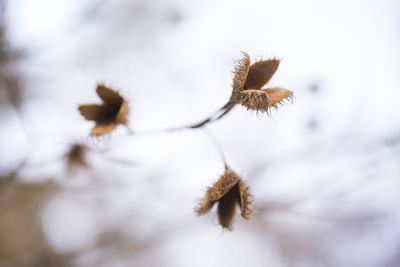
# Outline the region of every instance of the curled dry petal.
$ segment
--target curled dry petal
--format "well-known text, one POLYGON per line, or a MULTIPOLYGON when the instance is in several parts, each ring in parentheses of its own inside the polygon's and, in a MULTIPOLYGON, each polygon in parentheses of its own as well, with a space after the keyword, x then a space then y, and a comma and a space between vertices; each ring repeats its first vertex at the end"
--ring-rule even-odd
POLYGON ((129 106, 127 101, 125 100, 123 100, 118 113, 117 116, 117 122, 121 124, 125 124, 127 123, 127 119, 129 112, 129 106))
POLYGON ((78 108, 82 116, 87 120, 99 121, 100 120, 106 115, 102 106, 97 104, 82 104, 78 108))
POLYGON ((97 93, 104 103, 104 104, 112 106, 119 106, 122 104, 123 98, 118 92, 108 87, 107 87, 103 84, 98 84, 96 90, 97 93))
POLYGON ((276 107, 278 103, 283 103, 281 102, 288 99, 289 100, 291 100, 293 97, 293 92, 289 90, 277 87, 275 87, 273 88, 263 89, 263 91, 267 93, 270 101, 270 105, 276 107))
POLYGON ((278 69, 280 62, 280 60, 276 58, 271 59, 258 61, 252 64, 249 69, 246 81, 246 87, 250 89, 259 89, 267 83, 278 69))

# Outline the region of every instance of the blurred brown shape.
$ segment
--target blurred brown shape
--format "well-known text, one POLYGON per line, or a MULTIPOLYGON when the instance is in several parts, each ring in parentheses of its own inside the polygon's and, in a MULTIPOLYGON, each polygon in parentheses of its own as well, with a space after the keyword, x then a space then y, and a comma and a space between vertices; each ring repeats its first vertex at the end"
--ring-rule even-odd
POLYGON ((211 187, 207 191, 200 203, 198 207, 195 208, 195 212, 200 216, 209 212, 216 202, 219 202, 217 212, 220 225, 224 228, 231 230, 234 217, 236 213, 236 206, 239 205, 242 217, 247 220, 251 219, 252 212, 251 202, 252 204, 252 197, 245 182, 241 177, 227 167, 224 173, 216 183, 211 187))
POLYGON ((97 93, 104 103, 100 105, 96 104, 84 104, 79 106, 79 110, 82 116, 86 119, 95 121, 96 125, 94 127, 91 131, 91 135, 99 136, 110 133, 112 131, 120 124, 124 125, 127 124, 127 117, 129 112, 129 108, 128 103, 118 92, 108 87, 103 84, 98 84, 96 90, 97 93))
POLYGON ((279 67, 280 60, 276 58, 272 58, 267 60, 260 60, 250 65, 250 58, 247 53, 243 53, 244 58, 238 61, 237 65, 234 70, 233 89, 230 101, 234 103, 243 105, 249 109, 264 112, 268 112, 271 107, 277 107, 277 104, 286 99, 291 99, 293 96, 293 92, 289 90, 277 87, 264 89, 261 89, 272 77, 279 67))
POLYGON ((80 168, 89 168, 90 166, 88 162, 87 163, 86 155, 87 149, 85 145, 81 144, 73 144, 68 151, 65 156, 67 161, 67 170, 68 172, 72 172, 80 168))
MULTIPOLYGON (((9 103, 17 109, 20 108, 23 101, 24 95, 25 92, 21 86, 21 74, 17 71, 16 64, 20 58, 20 51, 15 50, 7 41, 6 30, 3 22, 0 21, 0 90, 5 92, 8 97, 5 103, 9 103)), ((4 103, 4 99, 0 99, 0 104, 4 103)), ((0 10, 1 8, 1 1, 0 3, 0 10)))
POLYGON ((15 178, 7 178, 0 181, 0 266, 31 266, 49 266, 49 262, 59 261, 58 257, 52 250, 48 244, 43 233, 41 223, 41 211, 43 206, 53 194, 57 192, 59 188, 56 184, 49 182, 26 183, 18 180, 15 178))
POLYGON ((19 57, 19 53, 10 47, 7 41, 6 34, 4 26, 0 23, 0 65, 4 65, 10 62, 17 60, 19 57))

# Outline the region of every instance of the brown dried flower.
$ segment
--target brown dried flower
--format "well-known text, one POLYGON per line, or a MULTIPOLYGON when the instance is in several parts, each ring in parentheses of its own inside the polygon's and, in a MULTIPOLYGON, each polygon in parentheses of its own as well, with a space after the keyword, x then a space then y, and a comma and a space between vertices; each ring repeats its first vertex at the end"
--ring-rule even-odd
POLYGON ((268 112, 271 107, 277 107, 277 104, 286 99, 291 99, 293 96, 293 92, 289 90, 277 87, 264 89, 261 89, 271 78, 277 70, 280 62, 280 60, 276 58, 272 58, 267 60, 260 60, 250 65, 250 58, 247 53, 243 53, 244 58, 238 61, 234 71, 234 77, 232 86, 233 88, 232 95, 230 101, 237 104, 240 104, 250 109, 263 112, 268 112))
POLYGON ((89 168, 90 166, 86 159, 86 150, 87 150, 86 146, 85 146, 81 144, 73 144, 65 155, 67 163, 66 168, 67 166, 67 171, 71 172, 79 168, 89 168))
POLYGON ((220 178, 213 186, 209 188, 199 204, 195 209, 195 211, 199 216, 208 213, 217 201, 218 203, 218 217, 220 225, 224 228, 231 230, 234 217, 236 213, 236 205, 240 207, 242 217, 247 220, 251 219, 252 212, 252 198, 247 185, 243 179, 229 168, 228 167, 220 178))
POLYGON ((102 100, 104 104, 84 104, 79 106, 79 110, 82 116, 86 119, 95 121, 96 125, 94 127, 91 131, 91 135, 95 135, 97 136, 110 133, 112 131, 120 124, 126 124, 129 110, 128 102, 116 91, 108 87, 103 84, 98 84, 96 90, 97 93, 102 100))

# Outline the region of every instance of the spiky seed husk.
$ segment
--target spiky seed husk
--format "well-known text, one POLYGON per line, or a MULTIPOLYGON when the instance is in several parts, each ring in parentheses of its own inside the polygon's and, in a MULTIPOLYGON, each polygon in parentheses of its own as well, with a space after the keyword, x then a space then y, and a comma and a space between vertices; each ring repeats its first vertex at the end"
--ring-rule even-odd
POLYGON ((235 186, 240 179, 240 178, 236 173, 229 169, 227 169, 224 173, 216 183, 210 188, 208 192, 207 192, 211 200, 214 201, 218 200, 226 194, 229 190, 235 186))
POLYGON ((265 89, 261 89, 271 78, 277 70, 281 61, 275 57, 267 60, 260 60, 250 65, 250 58, 247 53, 244 53, 244 58, 238 61, 234 71, 233 88, 232 94, 230 100, 231 103, 244 105, 248 109, 264 112, 268 112, 271 107, 275 107, 285 99, 292 99, 293 95, 293 92, 289 90, 277 87, 265 89))
POLYGON ((249 69, 246 80, 245 84, 248 89, 259 89, 267 83, 278 69, 280 62, 280 60, 276 58, 270 58, 272 59, 258 61, 252 64, 249 69))
POLYGON ((234 70, 234 75, 232 87, 233 89, 233 93, 237 93, 243 90, 250 67, 250 58, 248 54, 244 52, 242 52, 244 57, 240 60, 238 60, 234 70))
POLYGON ((218 219, 221 226, 230 230, 232 229, 232 223, 236 213, 236 206, 240 206, 242 217, 247 220, 251 219, 252 209, 251 205, 252 201, 252 197, 245 182, 234 172, 228 168, 220 178, 213 186, 209 188, 200 203, 195 209, 195 211, 198 215, 202 215, 208 213, 216 202, 219 202, 217 211, 218 215, 218 219))
POLYGON ((269 108, 271 107, 270 100, 268 95, 266 91, 254 89, 249 89, 251 90, 246 90, 241 92, 239 96, 240 96, 239 100, 238 102, 249 109, 264 112, 268 112, 269 108))
POLYGON ((129 106, 127 101, 116 91, 102 84, 98 84, 96 90, 97 93, 104 103, 102 105, 92 104, 84 104, 79 106, 79 110, 81 114, 84 118, 88 120, 92 120, 97 123, 91 131, 91 135, 95 135, 97 136, 107 134, 114 130, 119 124, 126 124, 129 111, 129 106))
POLYGON ((269 88, 261 90, 265 92, 269 95, 268 96, 270 101, 270 105, 276 107, 278 106, 276 105, 283 102, 281 101, 287 100, 291 100, 293 97, 293 92, 283 88, 276 87, 272 88, 269 88))
POLYGON ((217 201, 227 193, 230 189, 236 185, 240 178, 238 175, 229 169, 227 169, 224 173, 219 179, 213 186, 209 187, 205 195, 202 199, 198 207, 195 208, 195 212, 199 215, 201 215, 209 212, 215 203, 217 201))

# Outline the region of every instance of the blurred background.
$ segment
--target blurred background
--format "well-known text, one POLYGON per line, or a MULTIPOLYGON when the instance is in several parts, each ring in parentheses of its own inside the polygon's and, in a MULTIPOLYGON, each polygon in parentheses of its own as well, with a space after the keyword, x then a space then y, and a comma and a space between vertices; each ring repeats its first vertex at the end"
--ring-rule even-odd
POLYGON ((108 1, 100 0, 0 0, 0 266, 309 266, 400 267, 400 120, 398 103, 400 79, 400 2, 395 0, 374 1, 258 0, 234 1, 133 0, 108 1), (226 103, 230 96, 234 60, 242 58, 241 51, 247 52, 253 60, 275 56, 282 59, 281 66, 269 84, 293 90, 296 98, 268 116, 237 107, 221 120, 207 126, 224 152, 228 164, 247 181, 255 200, 256 217, 250 223, 237 216, 232 232, 224 231, 218 224, 215 212, 198 218, 192 210, 206 190, 223 172, 224 166, 218 151, 203 130, 187 130, 171 133, 130 135, 124 126, 105 138, 92 138, 88 135, 93 123, 83 120, 77 109, 79 104, 100 102, 95 92, 96 82, 103 82, 119 90, 130 102, 129 128, 139 131, 168 128, 198 122, 226 103))

